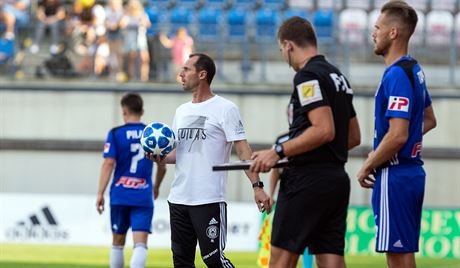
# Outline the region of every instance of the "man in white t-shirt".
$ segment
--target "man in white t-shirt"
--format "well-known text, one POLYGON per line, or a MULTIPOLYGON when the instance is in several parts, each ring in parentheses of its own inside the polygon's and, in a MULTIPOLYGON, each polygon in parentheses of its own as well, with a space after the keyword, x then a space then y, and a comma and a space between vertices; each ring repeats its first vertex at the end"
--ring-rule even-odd
MULTIPOLYGON (((230 101, 213 93, 210 86, 216 70, 213 60, 205 54, 191 54, 180 74, 184 90, 192 93, 192 100, 178 107, 174 118, 173 127, 177 137, 177 147, 163 159, 153 159, 152 155, 147 156, 153 160, 176 165, 175 179, 173 180, 168 200, 170 212, 172 250, 174 263, 174 267, 194 267, 196 244, 198 239, 200 247, 202 258, 208 267, 235 267, 224 255, 227 225, 226 198, 227 172, 213 172, 211 166, 228 162, 233 143, 240 160, 250 159, 252 151, 246 139, 245 130, 243 126, 237 106, 230 101)), ((252 183, 256 203, 260 211, 271 211, 270 199, 263 189, 263 184, 256 173, 245 172, 252 183)))

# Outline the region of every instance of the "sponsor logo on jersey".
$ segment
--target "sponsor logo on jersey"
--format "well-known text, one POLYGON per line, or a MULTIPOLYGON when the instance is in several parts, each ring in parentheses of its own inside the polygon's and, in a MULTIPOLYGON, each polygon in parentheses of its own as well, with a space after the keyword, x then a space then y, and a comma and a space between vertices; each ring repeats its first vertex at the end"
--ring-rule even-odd
POLYGON ((397 96, 390 96, 388 106, 388 110, 395 111, 397 111, 408 112, 409 108, 409 99, 405 97, 397 96))
POLYGON ((417 76, 419 80, 419 83, 422 84, 423 84, 425 80, 425 76, 423 71, 421 69, 418 73, 417 71, 417 76))
POLYGON ((303 106, 319 101, 323 99, 321 91, 318 80, 310 80, 297 85, 297 89, 299 100, 302 106, 303 106))
POLYGON ((110 143, 105 143, 104 146, 104 153, 108 153, 110 150, 110 143))
POLYGON ((403 248, 403 244, 402 244, 401 240, 397 240, 393 245, 393 247, 402 248, 403 248))
POLYGON ((27 220, 22 220, 17 223, 16 226, 6 229, 5 236, 11 241, 41 241, 39 242, 48 241, 66 241, 69 237, 69 232, 59 227, 56 217, 48 206, 44 206, 41 210, 29 216, 27 220))
POLYGON ((243 124, 240 119, 239 122, 237 126, 236 126, 234 130, 234 134, 237 135, 245 134, 245 132, 243 124))
POLYGON ((115 186, 117 187, 121 185, 125 188, 136 189, 144 189, 148 187, 146 179, 132 177, 122 176, 116 181, 115 186))
POLYGON ((411 156, 413 158, 415 158, 421 153, 422 149, 422 142, 417 142, 419 143, 415 143, 412 149, 411 156))

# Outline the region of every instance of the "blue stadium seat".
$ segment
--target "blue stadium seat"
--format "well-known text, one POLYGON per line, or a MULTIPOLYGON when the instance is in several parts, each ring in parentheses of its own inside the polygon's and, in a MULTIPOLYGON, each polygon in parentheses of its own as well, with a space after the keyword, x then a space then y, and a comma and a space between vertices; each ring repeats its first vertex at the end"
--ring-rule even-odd
POLYGON ((310 14, 305 9, 289 8, 283 12, 282 19, 285 20, 289 18, 294 16, 298 16, 304 18, 308 20, 310 20, 310 14))
POLYGON ((15 53, 15 41, 2 38, 0 38, 0 66, 6 66, 11 69, 11 73, 12 75, 15 71, 14 61, 15 53))
POLYGON ((176 0, 176 7, 187 8, 198 8, 199 4, 200 4, 200 0, 176 0))
POLYGON ((276 42, 276 35, 277 29, 280 19, 280 15, 277 10, 265 8, 264 9, 260 9, 256 11, 255 17, 256 37, 256 41, 265 41, 276 42))
POLYGON ((332 10, 317 10, 313 15, 313 23, 319 41, 330 43, 333 42, 334 24, 334 11, 332 10))
POLYGON ((217 8, 222 9, 226 8, 229 4, 227 0, 203 0, 205 1, 204 6, 210 8, 217 8))
POLYGON ((189 33, 190 31, 191 33, 191 27, 193 20, 193 11, 187 8, 179 7, 175 7, 177 8, 173 8, 170 12, 169 21, 169 33, 171 34, 175 34, 176 30, 181 27, 185 27, 189 33))
POLYGON ((232 9, 228 11, 227 20, 227 35, 230 40, 237 41, 245 40, 247 37, 247 30, 248 14, 246 10, 239 8, 232 8, 232 9))
POLYGON ((148 7, 147 9, 146 7, 146 12, 149 18, 152 26, 147 29, 147 36, 151 37, 157 34, 164 29, 161 29, 160 26, 164 25, 165 19, 166 19, 164 14, 166 14, 164 12, 160 12, 160 9, 153 7, 148 7))
POLYGON ((262 7, 265 8, 276 9, 280 10, 284 8, 287 4, 285 0, 262 0, 262 7))
POLYGON ((247 9, 251 9, 256 7, 257 1, 255 0, 233 0, 232 3, 232 8, 247 9))
POLYGON ((150 7, 152 7, 160 9, 165 9, 170 8, 173 4, 174 3, 170 0, 148 0, 147 2, 147 6, 150 7))
POLYGON ((209 41, 221 42, 222 32, 222 24, 223 14, 222 10, 215 8, 210 8, 204 7, 199 11, 197 21, 197 38, 202 40, 209 41))

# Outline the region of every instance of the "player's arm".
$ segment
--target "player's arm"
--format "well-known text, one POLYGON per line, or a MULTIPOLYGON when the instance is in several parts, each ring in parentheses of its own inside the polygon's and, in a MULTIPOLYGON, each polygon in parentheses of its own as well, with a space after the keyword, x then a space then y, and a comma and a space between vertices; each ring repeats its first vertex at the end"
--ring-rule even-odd
MULTIPOLYGON (((255 199, 257 205, 259 209, 262 213, 265 209, 268 215, 271 211, 271 206, 270 197, 266 193, 261 187, 253 187, 255 199)), ((237 140, 239 141, 234 141, 235 149, 240 160, 247 160, 251 158, 252 152, 247 140, 237 140)), ((261 180, 258 174, 248 170, 244 170, 247 176, 251 182, 251 185, 261 180)))
POLYGON ((371 152, 358 173, 357 178, 362 187, 367 188, 372 188, 373 186, 374 179, 369 177, 373 170, 377 168, 383 164, 388 161, 404 146, 407 141, 409 133, 409 120, 402 118, 391 118, 389 121, 389 129, 387 133, 386 133, 378 147, 372 152, 371 152))
POLYGON ((436 127, 437 123, 433 108, 431 105, 424 109, 424 115, 423 130, 423 134, 425 134, 432 129, 436 127))
POLYGON ((106 157, 102 165, 100 174, 98 190, 97 193, 96 208, 100 215, 104 210, 104 202, 105 204, 104 195, 105 191, 110 180, 111 175, 116 162, 114 158, 106 157))
POLYGON ((361 143, 361 139, 359 123, 357 118, 356 116, 352 118, 351 118, 349 122, 348 142, 348 150, 350 150, 355 147, 359 145, 361 143))
POLYGON ((154 196, 154 199, 158 199, 157 198, 159 194, 159 189, 161 184, 163 180, 167 170, 166 165, 165 163, 157 163, 156 170, 154 186, 153 192, 154 196))

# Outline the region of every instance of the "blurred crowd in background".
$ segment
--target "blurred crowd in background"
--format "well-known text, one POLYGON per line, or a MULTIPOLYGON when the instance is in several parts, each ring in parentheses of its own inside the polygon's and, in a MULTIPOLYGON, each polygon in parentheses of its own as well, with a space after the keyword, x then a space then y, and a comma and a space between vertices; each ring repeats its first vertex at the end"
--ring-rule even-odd
MULTIPOLYGON (((115 81, 178 81, 178 72, 190 53, 196 50, 204 51, 215 57, 219 63, 228 59, 241 61, 241 73, 248 72, 252 61, 256 60, 265 64, 277 56, 276 31, 281 21, 288 17, 295 15, 306 17, 313 22, 320 42, 327 45, 329 56, 336 57, 343 49, 342 58, 354 57, 353 50, 362 51, 363 46, 373 45, 369 37, 380 6, 386 1, 378 0, 103 0, 0 0, 0 67, 5 68, 3 75, 21 78, 28 72, 38 78, 46 76, 105 78, 115 81)), ((454 66, 458 63, 458 52, 460 45, 460 0, 409 0, 419 13, 419 25, 411 41, 413 46, 433 50, 435 55, 442 49, 447 56, 441 63, 454 66)), ((434 62, 441 57, 432 57, 434 62)), ((426 55, 434 54, 427 50, 426 55)))

